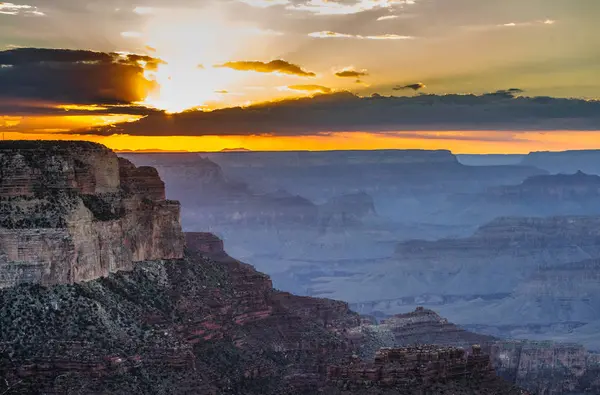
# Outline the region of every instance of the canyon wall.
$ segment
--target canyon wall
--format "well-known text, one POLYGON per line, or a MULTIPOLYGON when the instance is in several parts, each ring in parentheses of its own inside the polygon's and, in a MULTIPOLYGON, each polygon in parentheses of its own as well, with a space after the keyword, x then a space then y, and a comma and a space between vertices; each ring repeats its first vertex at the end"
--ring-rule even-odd
POLYGON ((22 283, 38 283, 44 285, 71 283, 92 280, 120 270, 131 270, 134 263, 148 260, 177 259, 183 256, 184 239, 180 226, 180 206, 178 202, 165 200, 164 184, 153 168, 139 168, 100 145, 82 142, 5 142, 0 144, 0 289, 22 283))

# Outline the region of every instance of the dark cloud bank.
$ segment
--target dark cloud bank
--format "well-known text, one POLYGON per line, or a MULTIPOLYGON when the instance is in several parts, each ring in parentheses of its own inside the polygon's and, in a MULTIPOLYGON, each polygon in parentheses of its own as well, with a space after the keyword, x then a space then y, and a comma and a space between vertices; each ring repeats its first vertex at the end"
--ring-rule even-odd
POLYGON ((284 136, 325 134, 329 132, 358 131, 384 132, 389 131, 404 131, 499 130, 514 131, 537 130, 543 131, 558 130, 600 130, 600 102, 574 99, 561 99, 545 97, 517 97, 509 90, 483 95, 421 95, 414 97, 388 97, 377 95, 365 98, 346 92, 252 106, 245 108, 236 107, 209 112, 192 111, 169 116, 161 114, 151 115, 137 122, 73 132, 77 133, 107 135, 118 133, 142 136, 164 136, 173 135, 190 136, 213 135, 275 135, 284 136))
POLYGON ((53 113, 52 104, 106 105, 113 106, 110 113, 148 113, 148 110, 130 104, 144 99, 155 86, 153 82, 146 79, 143 74, 145 69, 150 70, 156 68, 161 61, 152 57, 132 54, 126 55, 79 50, 23 48, 19 48, 0 52, 0 114, 37 113, 53 113))

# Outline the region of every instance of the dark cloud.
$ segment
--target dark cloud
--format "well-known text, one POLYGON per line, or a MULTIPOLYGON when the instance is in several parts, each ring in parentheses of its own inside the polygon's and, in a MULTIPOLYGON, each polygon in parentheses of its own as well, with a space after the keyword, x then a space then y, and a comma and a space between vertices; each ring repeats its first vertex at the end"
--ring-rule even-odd
POLYGON ((345 69, 347 70, 342 70, 335 73, 336 77, 347 78, 355 78, 367 76, 368 74, 365 70, 359 71, 352 69, 345 69))
POLYGON ((274 60, 267 63, 259 61, 238 61, 228 62, 222 65, 218 65, 214 67, 223 67, 241 71, 252 71, 264 73, 280 73, 305 77, 313 77, 317 76, 314 72, 310 72, 303 69, 299 66, 283 60, 274 60))
POLYGON ((397 86, 392 89, 395 91, 412 89, 411 90, 417 91, 427 87, 426 86, 426 85, 422 83, 416 83, 412 84, 400 86, 397 86))
POLYGON ((342 131, 346 132, 359 131, 381 132, 400 131, 511 131, 515 132, 529 130, 600 130, 600 101, 590 101, 574 99, 559 99, 547 97, 516 97, 495 93, 480 95, 421 95, 414 97, 389 97, 378 95, 359 97, 347 91, 304 99, 298 99, 252 106, 244 108, 237 107, 209 112, 192 111, 168 116, 160 114, 151 115, 137 122, 122 124, 112 128, 97 128, 73 133, 108 135, 121 133, 142 136, 158 136, 181 135, 191 136, 210 135, 313 135, 342 131))
MULTIPOLYGON (((158 59, 143 55, 107 53, 81 50, 24 48, 18 48, 0 52, 0 101, 69 104, 128 105, 143 100, 155 86, 154 82, 147 80, 144 76, 144 70, 153 70, 162 62, 158 59)), ((0 107, 0 114, 4 112, 0 107)))
POLYGON ((324 86, 318 85, 291 85, 293 86, 288 86, 289 89, 299 91, 312 92, 331 93, 333 89, 324 86))

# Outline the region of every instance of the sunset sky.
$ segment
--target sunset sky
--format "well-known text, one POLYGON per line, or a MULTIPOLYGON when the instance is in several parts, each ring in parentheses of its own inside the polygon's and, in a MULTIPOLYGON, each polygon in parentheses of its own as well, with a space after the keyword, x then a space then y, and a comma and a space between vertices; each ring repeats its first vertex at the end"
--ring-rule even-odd
POLYGON ((13 0, 17 3, 0 2, 0 130, 5 138, 91 139, 117 149, 217 150, 240 147, 256 150, 418 148, 444 148, 459 152, 526 152, 537 150, 600 148, 600 0, 81 0, 13 0))

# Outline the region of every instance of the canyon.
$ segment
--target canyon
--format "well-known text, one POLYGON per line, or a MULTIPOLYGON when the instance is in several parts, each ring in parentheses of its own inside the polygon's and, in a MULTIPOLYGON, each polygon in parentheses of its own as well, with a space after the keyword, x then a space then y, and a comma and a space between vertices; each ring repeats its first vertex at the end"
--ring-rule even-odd
MULTIPOLYGON (((396 320, 382 326, 351 311, 345 302, 296 295, 274 289, 270 277, 225 253, 223 241, 209 232, 183 232, 179 218, 180 203, 166 199, 164 185, 155 169, 135 165, 97 144, 70 142, 4 142, 0 144, 2 220, 0 224, 0 357, 0 392, 8 394, 49 393, 123 394, 128 393, 268 394, 365 393, 356 365, 358 354, 366 358, 359 363, 375 364, 381 373, 366 393, 428 393, 451 390, 455 393, 472 393, 473 389, 492 394, 521 394, 525 393, 494 374, 488 353, 438 346, 380 349, 381 338, 364 335, 400 326, 396 320), (414 375, 415 362, 422 369, 414 375), (370 361, 367 350, 376 351, 370 361)), ((366 202, 366 214, 374 214, 362 194, 359 201, 366 202)))

